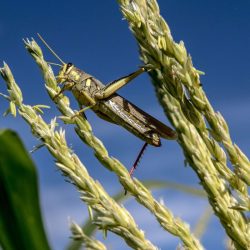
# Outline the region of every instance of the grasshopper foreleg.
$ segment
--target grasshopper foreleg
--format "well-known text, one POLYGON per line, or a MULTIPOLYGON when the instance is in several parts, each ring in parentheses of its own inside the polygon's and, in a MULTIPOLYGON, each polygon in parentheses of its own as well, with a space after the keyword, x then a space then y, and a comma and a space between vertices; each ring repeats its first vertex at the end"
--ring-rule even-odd
POLYGON ((61 95, 64 91, 68 90, 71 90, 75 83, 73 82, 67 82, 66 84, 65 82, 63 86, 58 93, 52 98, 53 101, 60 96, 60 93, 61 95))

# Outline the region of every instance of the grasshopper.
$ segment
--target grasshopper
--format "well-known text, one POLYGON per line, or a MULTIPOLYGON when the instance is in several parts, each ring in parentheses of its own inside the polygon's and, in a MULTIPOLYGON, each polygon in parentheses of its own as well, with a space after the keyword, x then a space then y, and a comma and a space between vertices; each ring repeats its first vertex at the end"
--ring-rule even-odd
POLYGON ((38 35, 39 37, 46 46, 57 59, 59 59, 62 64, 57 77, 57 84, 64 84, 57 96, 66 90, 71 90, 81 107, 87 107, 77 112, 80 113, 86 110, 86 108, 90 108, 101 118, 107 121, 121 126, 145 142, 143 147, 138 156, 129 174, 132 175, 145 149, 148 144, 158 147, 161 146, 161 138, 172 140, 177 139, 177 133, 169 127, 139 108, 135 105, 116 93, 121 88, 127 84, 133 79, 142 73, 148 70, 146 66, 140 68, 136 71, 128 75, 111 82, 109 84, 105 85, 101 82, 91 75, 77 68, 71 63, 64 63, 39 34, 38 35))

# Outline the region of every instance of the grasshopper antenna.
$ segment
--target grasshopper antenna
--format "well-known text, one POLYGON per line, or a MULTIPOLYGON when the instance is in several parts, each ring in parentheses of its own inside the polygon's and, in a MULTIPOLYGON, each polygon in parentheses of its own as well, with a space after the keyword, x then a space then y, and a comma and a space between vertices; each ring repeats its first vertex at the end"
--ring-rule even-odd
POLYGON ((53 65, 57 66, 62 67, 62 65, 57 63, 49 62, 47 60, 47 62, 49 65, 53 65))
POLYGON ((42 37, 38 32, 37 34, 39 38, 44 44, 53 55, 63 64, 65 64, 65 63, 53 50, 42 37))

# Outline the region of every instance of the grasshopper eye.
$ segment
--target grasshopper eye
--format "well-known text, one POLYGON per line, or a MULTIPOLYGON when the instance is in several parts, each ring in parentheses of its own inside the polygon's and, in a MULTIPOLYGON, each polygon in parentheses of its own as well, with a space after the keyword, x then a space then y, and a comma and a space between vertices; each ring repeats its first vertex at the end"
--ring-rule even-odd
POLYGON ((66 70, 67 70, 74 64, 70 63, 67 63, 67 67, 66 70))
POLYGON ((65 66, 65 74, 69 74, 69 73, 71 70, 73 66, 73 64, 71 63, 67 63, 65 66))

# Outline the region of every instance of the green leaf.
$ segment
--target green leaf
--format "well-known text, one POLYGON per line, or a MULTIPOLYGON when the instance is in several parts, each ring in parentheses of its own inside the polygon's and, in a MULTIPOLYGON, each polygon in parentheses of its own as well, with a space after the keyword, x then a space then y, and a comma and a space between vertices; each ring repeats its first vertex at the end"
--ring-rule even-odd
POLYGON ((36 169, 21 141, 15 132, 8 130, 2 130, 0 133, 0 200, 0 246, 6 250, 13 250, 17 249, 28 250, 34 249, 39 250, 48 250, 50 249, 43 226, 39 203, 36 169))

